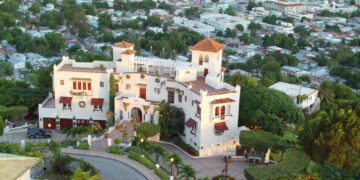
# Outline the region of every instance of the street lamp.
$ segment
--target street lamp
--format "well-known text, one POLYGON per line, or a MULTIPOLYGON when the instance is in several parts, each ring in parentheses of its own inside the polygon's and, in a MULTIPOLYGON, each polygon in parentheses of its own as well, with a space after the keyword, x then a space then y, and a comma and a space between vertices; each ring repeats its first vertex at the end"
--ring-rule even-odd
POLYGON ((170 158, 171 166, 171 174, 173 177, 173 164, 174 158, 170 158))
POLYGON ((143 152, 143 145, 144 139, 142 138, 140 140, 141 144, 141 148, 143 152))

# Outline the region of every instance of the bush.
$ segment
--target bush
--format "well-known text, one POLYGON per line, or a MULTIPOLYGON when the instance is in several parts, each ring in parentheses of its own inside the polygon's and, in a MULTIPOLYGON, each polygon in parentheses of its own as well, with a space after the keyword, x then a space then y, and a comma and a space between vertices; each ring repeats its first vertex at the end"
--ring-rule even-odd
POLYGON ((121 140, 117 138, 118 139, 114 139, 116 140, 114 141, 116 145, 117 145, 121 144, 121 140))
POLYGON ((154 168, 154 170, 155 174, 159 176, 161 180, 168 180, 169 179, 167 174, 159 169, 160 168, 154 168))
POLYGON ((154 136, 159 133, 160 133, 160 126, 155 124, 147 123, 143 123, 138 127, 136 128, 136 132, 140 135, 142 135, 147 138, 150 137, 154 136))
POLYGON ((252 130, 250 131, 242 131, 240 134, 240 139, 241 145, 250 148, 254 148, 260 150, 265 150, 269 148, 277 148, 286 146, 286 142, 281 139, 281 137, 273 133, 260 130, 252 130))
POLYGON ((285 152, 283 161, 277 164, 273 164, 265 166, 257 166, 246 168, 244 172, 245 173, 245 177, 250 180, 265 179, 274 179, 285 178, 289 176, 291 176, 291 174, 297 173, 302 171, 306 168, 309 161, 309 159, 306 154, 294 148, 288 148, 285 152))
MULTIPOLYGON (((219 175, 217 176, 216 176, 212 179, 215 180, 224 180, 225 179, 225 175, 219 175)), ((229 175, 228 174, 226 179, 229 180, 236 180, 231 176, 229 175)))
POLYGON ((108 146, 107 152, 120 155, 125 155, 125 153, 120 147, 110 146, 109 148, 108 146))
POLYGON ((127 148, 126 149, 127 152, 133 151, 132 152, 140 154, 140 153, 144 153, 143 152, 139 147, 135 146, 131 146, 127 148))
POLYGON ((144 157, 143 157, 139 154, 136 153, 132 151, 131 151, 127 153, 127 156, 131 159, 133 159, 137 161, 145 166, 150 169, 153 169, 154 168, 154 164, 149 160, 144 157))
POLYGON ((90 149, 90 145, 85 142, 80 142, 79 145, 74 147, 75 149, 79 149, 88 150, 90 149))
POLYGON ((64 133, 67 133, 68 129, 66 127, 62 129, 63 134, 64 133))

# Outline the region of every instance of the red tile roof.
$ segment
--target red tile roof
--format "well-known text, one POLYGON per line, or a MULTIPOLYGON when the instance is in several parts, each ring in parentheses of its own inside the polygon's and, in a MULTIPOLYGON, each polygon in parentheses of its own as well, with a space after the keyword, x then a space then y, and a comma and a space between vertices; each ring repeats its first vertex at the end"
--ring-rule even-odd
POLYGON ((191 46, 190 50, 203 51, 214 52, 218 52, 226 47, 222 44, 208 37, 207 38, 196 44, 192 47, 191 46))
POLYGON ((221 99, 217 99, 212 101, 211 103, 214 104, 219 104, 231 102, 235 102, 236 101, 230 98, 223 98, 221 99))
POLYGON ((186 126, 190 128, 196 125, 197 124, 196 121, 195 121, 191 118, 189 118, 185 123, 186 126))
POLYGON ((223 131, 228 130, 228 128, 226 124, 226 122, 222 122, 218 123, 215 123, 215 128, 217 132, 225 132, 223 131))
POLYGON ((127 55, 131 55, 135 53, 136 53, 136 51, 129 49, 126 50, 120 53, 121 54, 127 55))
POLYGON ((118 43, 113 45, 113 47, 125 48, 129 48, 135 45, 133 44, 128 42, 122 41, 118 43))
POLYGON ((91 105, 95 105, 102 106, 104 101, 104 99, 100 98, 92 98, 91 103, 91 105))
POLYGON ((72 97, 62 97, 64 96, 60 97, 60 99, 59 103, 64 104, 71 104, 72 100, 72 97))

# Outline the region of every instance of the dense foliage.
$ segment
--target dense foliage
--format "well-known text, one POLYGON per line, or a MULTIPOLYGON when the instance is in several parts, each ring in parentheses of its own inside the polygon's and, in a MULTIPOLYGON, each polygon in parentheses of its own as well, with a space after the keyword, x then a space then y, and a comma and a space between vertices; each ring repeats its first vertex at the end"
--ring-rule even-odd
POLYGON ((240 98, 242 102, 239 109, 239 125, 243 125, 254 128, 257 127, 266 131, 275 132, 281 134, 283 130, 284 124, 293 123, 298 124, 304 121, 304 116, 302 112, 298 109, 291 98, 284 93, 279 91, 260 86, 243 86, 241 96, 240 98))
POLYGON ((113 146, 109 146, 111 147, 108 147, 107 152, 120 155, 124 155, 126 153, 119 147, 113 146))
POLYGON ((318 162, 328 162, 335 165, 340 166, 348 170, 354 174, 360 174, 360 161, 359 157, 360 149, 360 101, 342 100, 336 100, 338 101, 322 104, 321 110, 312 114, 307 120, 304 125, 304 129, 300 136, 300 140, 304 148, 304 149, 311 158, 318 162))
POLYGON ((160 137, 161 139, 170 140, 171 140, 172 137, 176 137, 178 133, 183 134, 184 128, 184 114, 183 110, 163 101, 159 106, 160 109, 159 114, 159 124, 161 128, 160 137))
POLYGON ((258 150, 262 150, 263 151, 268 149, 269 148, 279 148, 284 149, 287 145, 287 143, 282 140, 281 137, 275 134, 261 130, 252 130, 250 131, 241 131, 240 136, 240 140, 241 146, 247 147, 250 148, 254 148, 258 150))

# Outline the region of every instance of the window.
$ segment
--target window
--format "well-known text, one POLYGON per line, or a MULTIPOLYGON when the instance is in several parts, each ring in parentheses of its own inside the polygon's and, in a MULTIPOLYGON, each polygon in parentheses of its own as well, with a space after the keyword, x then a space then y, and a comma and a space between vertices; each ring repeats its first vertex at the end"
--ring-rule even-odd
POLYGON ((200 55, 199 58, 199 65, 202 65, 203 63, 203 55, 200 55))
POLYGON ((205 62, 208 63, 209 61, 209 56, 207 55, 205 55, 205 62))
POLYGON ((130 89, 131 87, 131 85, 130 84, 126 84, 126 89, 130 89))
POLYGON ((102 111, 102 105, 94 105, 94 110, 92 111, 102 111))
POLYGON ((60 80, 60 85, 64 85, 64 80, 60 80))
POLYGON ((224 104, 221 108, 221 115, 225 115, 225 107, 224 104))
POLYGON ((192 99, 192 106, 194 106, 194 101, 192 99))
POLYGON ((91 82, 87 82, 89 83, 87 84, 88 86, 87 85, 88 90, 91 90, 91 82))
POLYGON ((81 83, 82 82, 78 81, 78 90, 81 90, 81 83))
POLYGON ((76 82, 75 80, 73 83, 73 90, 76 90, 77 89, 76 82))
POLYGON ((215 116, 219 116, 219 107, 218 105, 215 109, 215 116))
POLYGON ((157 88, 157 94, 160 94, 160 88, 157 88))
POLYGON ((191 134, 196 135, 196 125, 192 126, 191 130, 191 134))
POLYGON ((168 103, 174 103, 174 91, 170 91, 169 89, 168 94, 168 103))
POLYGON ((68 104, 64 103, 63 105, 63 109, 71 109, 71 104, 68 104))
POLYGON ((201 109, 199 105, 197 105, 197 114, 200 115, 201 113, 201 109))
POLYGON ((182 96, 179 91, 178 98, 178 100, 181 104, 182 100, 182 96))
POLYGON ((83 90, 86 90, 86 82, 83 82, 83 88, 82 86, 83 90))
POLYGON ((100 81, 100 87, 104 87, 104 82, 102 81, 100 81))

